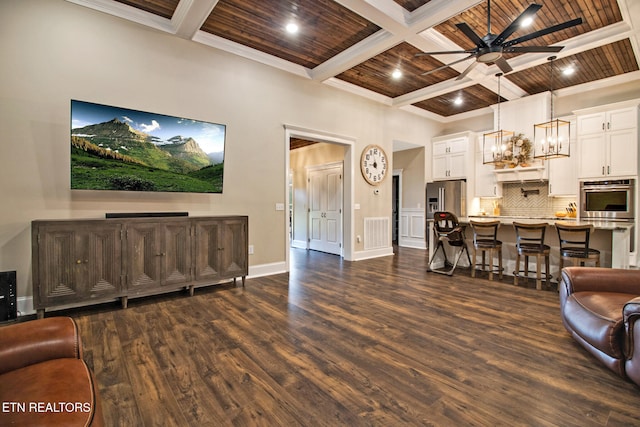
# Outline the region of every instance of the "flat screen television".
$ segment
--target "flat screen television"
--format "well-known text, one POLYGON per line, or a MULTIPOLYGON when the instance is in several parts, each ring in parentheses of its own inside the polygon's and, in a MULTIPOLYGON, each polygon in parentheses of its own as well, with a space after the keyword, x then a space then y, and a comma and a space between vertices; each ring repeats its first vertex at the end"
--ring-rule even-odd
POLYGON ((223 189, 225 134, 227 129, 225 125, 75 100, 71 100, 71 189, 100 190, 117 190, 163 192, 221 193, 223 189))

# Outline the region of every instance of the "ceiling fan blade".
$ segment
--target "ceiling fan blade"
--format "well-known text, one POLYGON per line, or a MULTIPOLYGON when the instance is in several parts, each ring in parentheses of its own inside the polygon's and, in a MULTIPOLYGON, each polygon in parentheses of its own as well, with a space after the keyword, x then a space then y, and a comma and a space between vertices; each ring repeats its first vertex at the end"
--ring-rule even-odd
POLYGON ((469 53, 473 53, 476 51, 472 50, 465 50, 463 51, 450 51, 430 52, 425 52, 417 53, 414 55, 415 57, 426 56, 436 55, 447 54, 458 54, 469 53))
POLYGON ((537 13, 542 7, 542 5, 536 4, 532 4, 523 12, 491 42, 491 45, 496 46, 501 44, 519 28, 520 28, 523 21, 531 17, 537 13))
POLYGON ((455 80, 457 81, 462 79, 474 68, 479 64, 477 63, 479 62, 475 61, 467 67, 455 80))
POLYGON ((542 30, 525 35, 507 42, 503 43, 503 47, 507 47, 542 36, 548 34, 578 25, 582 24, 582 18, 578 18, 559 24, 552 26, 542 30))
POLYGON ((503 52, 508 53, 556 53, 561 51, 565 46, 516 46, 514 47, 509 47, 504 49, 503 52))
POLYGON ((487 43, 479 36, 473 30, 469 25, 463 22, 456 24, 456 27, 466 35, 476 46, 481 47, 488 47, 487 43))
POLYGON ((450 63, 437 68, 426 72, 421 74, 423 76, 431 74, 456 64, 467 60, 474 57, 476 55, 470 55, 464 58, 450 63))
POLYGON ((504 74, 506 74, 514 70, 512 68, 504 58, 505 57, 500 57, 500 58, 494 62, 500 69, 504 74))

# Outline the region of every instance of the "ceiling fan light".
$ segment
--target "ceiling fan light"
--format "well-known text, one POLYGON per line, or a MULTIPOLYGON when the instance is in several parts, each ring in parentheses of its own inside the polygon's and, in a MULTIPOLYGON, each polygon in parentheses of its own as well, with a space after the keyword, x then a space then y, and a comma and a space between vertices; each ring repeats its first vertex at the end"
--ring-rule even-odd
POLYGON ((493 46, 486 49, 481 49, 481 54, 477 56, 477 61, 481 63, 492 63, 496 61, 502 57, 502 46, 493 46))
POLYGON ((524 19, 521 24, 521 27, 526 27, 530 26, 533 22, 533 17, 528 17, 524 19))

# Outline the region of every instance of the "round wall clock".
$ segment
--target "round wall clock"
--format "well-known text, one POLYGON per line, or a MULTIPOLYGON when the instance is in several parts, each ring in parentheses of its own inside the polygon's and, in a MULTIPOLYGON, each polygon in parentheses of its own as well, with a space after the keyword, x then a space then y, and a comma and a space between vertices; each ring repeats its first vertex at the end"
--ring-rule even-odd
POLYGON ((369 184, 374 185, 380 184, 386 177, 388 170, 388 159, 382 147, 375 145, 369 145, 362 151, 361 161, 360 163, 362 175, 369 184))

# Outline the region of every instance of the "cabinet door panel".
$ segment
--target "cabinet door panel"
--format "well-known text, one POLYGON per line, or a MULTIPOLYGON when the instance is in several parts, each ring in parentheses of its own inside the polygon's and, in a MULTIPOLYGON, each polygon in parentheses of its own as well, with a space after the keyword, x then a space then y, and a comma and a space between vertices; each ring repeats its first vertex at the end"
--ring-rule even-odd
POLYGON ((228 220, 224 222, 222 246, 220 252, 220 263, 222 276, 227 277, 233 277, 246 274, 247 262, 246 254, 247 248, 247 233, 244 221, 228 220))
POLYGON ((161 281, 162 241, 161 230, 156 224, 130 224, 127 229, 127 256, 128 266, 127 271, 128 285, 130 289, 137 289, 160 286, 161 281))
POLYGON ((432 148, 432 155, 433 157, 445 155, 448 153, 449 149, 448 141, 442 141, 440 142, 434 142, 432 148))
POLYGON ((116 228, 111 228, 102 230, 98 228, 90 231, 86 237, 86 248, 85 252, 87 255, 85 269, 83 272, 87 278, 88 292, 90 296, 94 296, 99 293, 112 293, 121 290, 121 239, 120 226, 116 228))
POLYGON ((190 234, 190 223, 181 222, 183 223, 167 224, 163 226, 164 238, 164 246, 161 257, 162 261, 162 285, 187 282, 191 280, 191 257, 190 234))
POLYGON ((449 156, 441 156, 437 157, 434 157, 432 162, 433 168, 433 180, 444 179, 448 179, 449 163, 449 156))
POLYGON ((466 153, 468 148, 468 142, 467 138, 457 138, 450 141, 449 142, 449 152, 450 154, 461 153, 466 153))
POLYGON ((609 132, 608 136, 609 148, 609 167, 607 171, 608 175, 617 176, 638 175, 637 164, 637 145, 628 143, 635 140, 635 129, 620 130, 622 131, 609 132))
POLYGON ((580 177, 585 178, 602 177, 606 172, 605 164, 606 162, 604 149, 605 139, 603 132, 598 133, 586 136, 580 137, 578 144, 580 148, 580 177))
POLYGON ((610 111, 608 115, 608 123, 607 130, 612 131, 616 131, 626 129, 635 129, 637 126, 637 117, 638 115, 636 107, 628 108, 610 111))
POLYGON ((450 156, 450 161, 449 178, 453 179, 456 178, 462 178, 466 177, 466 153, 459 153, 450 156))
POLYGON ((77 285, 74 280, 74 276, 76 268, 76 236, 74 230, 47 230, 42 230, 39 238, 40 244, 39 248, 40 272, 39 282, 40 284, 40 296, 43 301, 53 298, 69 296, 72 297, 77 294, 77 285))
POLYGON ((600 113, 590 114, 578 117, 577 121, 578 131, 578 135, 584 135, 596 133, 605 131, 605 123, 606 119, 604 111, 600 113))
POLYGON ((218 279, 220 275, 219 271, 218 252, 220 245, 219 241, 221 232, 220 221, 210 221, 198 220, 195 226, 195 280, 210 280, 214 281, 218 279))

